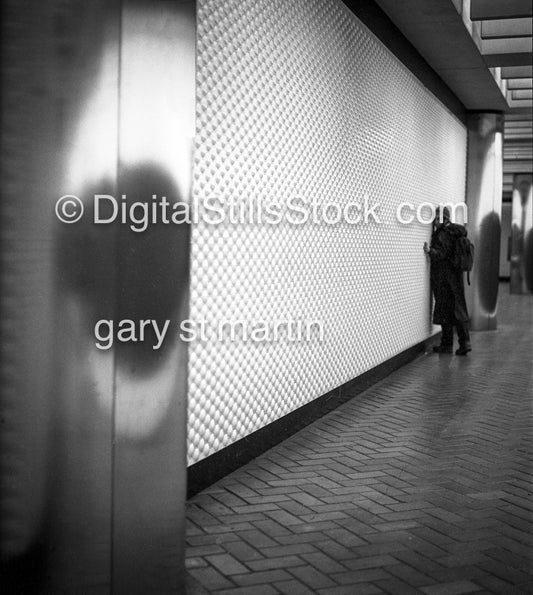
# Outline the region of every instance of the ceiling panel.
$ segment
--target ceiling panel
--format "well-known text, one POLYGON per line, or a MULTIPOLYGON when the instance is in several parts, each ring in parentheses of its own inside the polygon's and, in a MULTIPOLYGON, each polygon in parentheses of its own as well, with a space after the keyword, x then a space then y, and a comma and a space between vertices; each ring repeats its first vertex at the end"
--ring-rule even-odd
MULTIPOLYGON (((505 38, 483 39, 481 46, 482 52, 484 55, 489 54, 519 54, 524 53, 531 54, 532 50, 532 39, 530 35, 529 37, 515 37, 505 38)), ((531 55, 529 61, 531 64, 531 55)))
POLYGON ((516 37, 512 38, 481 39, 481 49, 485 62, 489 67, 506 66, 526 66, 532 64, 532 51, 533 49, 531 37, 516 37))
POLYGON ((526 78, 522 79, 508 79, 507 84, 507 90, 524 89, 530 89, 533 87, 532 83, 533 79, 531 78, 526 78))
POLYGON ((511 91, 511 95, 512 99, 518 100, 519 99, 533 99, 533 93, 531 89, 522 89, 518 90, 515 90, 511 91))
POLYGON ((472 21, 493 19, 514 18, 531 17, 533 13, 531 0, 470 0, 471 6, 470 17, 472 21))
POLYGON ((519 173, 517 174, 529 173, 533 172, 533 167, 531 159, 509 159, 504 162, 504 172, 508 174, 512 174, 519 173))
POLYGON ((506 38, 532 36, 533 22, 531 18, 523 18, 521 19, 508 19, 485 21, 481 21, 481 36, 483 39, 496 38, 506 38))
POLYGON ((530 65, 526 65, 524 66, 515 66, 503 67, 501 70, 501 78, 527 78, 531 79, 533 76, 533 67, 530 65))
POLYGON ((531 100, 515 100, 511 98, 508 101, 511 112, 514 112, 524 114, 531 114, 532 108, 532 104, 531 100))

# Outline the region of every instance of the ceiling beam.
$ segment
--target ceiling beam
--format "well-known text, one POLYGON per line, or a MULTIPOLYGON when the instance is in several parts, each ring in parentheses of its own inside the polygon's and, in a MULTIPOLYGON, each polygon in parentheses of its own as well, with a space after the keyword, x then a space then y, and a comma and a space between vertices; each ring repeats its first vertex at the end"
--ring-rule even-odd
POLYGON ((503 67, 501 70, 501 77, 505 79, 516 78, 533 78, 533 68, 530 64, 525 66, 517 66, 503 67))
POLYGON ((507 113, 505 117, 505 122, 512 121, 516 121, 529 122, 531 125, 531 119, 519 114, 507 113))
POLYGON ((523 18, 519 19, 509 19, 482 21, 481 24, 481 35, 482 39, 492 39, 511 38, 532 36, 533 32, 533 21, 529 18, 523 18))
POLYGON ((518 90, 515 90, 511 91, 511 93, 512 99, 516 100, 523 99, 533 99, 533 90, 531 89, 522 89, 518 90))
POLYGON ((532 55, 528 52, 503 52, 501 53, 493 53, 483 54, 484 61, 488 67, 500 67, 523 66, 531 65, 532 61, 532 55))
POLYGON ((481 39, 481 48, 484 60, 489 67, 527 65, 532 64, 533 60, 533 52, 532 37, 521 37, 519 38, 493 39, 481 39))
POLYGON ((468 110, 502 111, 507 113, 531 115, 531 100, 525 98, 528 94, 518 93, 513 97, 512 91, 527 90, 532 88, 519 82, 513 89, 507 90, 508 79, 533 79, 532 66, 533 59, 531 34, 532 28, 529 17, 533 12, 530 0, 401 0, 374 0, 378 4, 465 106, 468 110), (476 21, 472 23, 467 14, 471 12, 476 21))
POLYGON ((508 128, 508 123, 506 121, 504 131, 505 131, 505 135, 510 134, 522 134, 532 138, 533 134, 533 129, 530 121, 528 126, 525 122, 522 127, 516 128, 508 128))
POLYGON ((509 130, 509 132, 518 133, 527 132, 529 133, 533 132, 533 128, 532 127, 531 122, 523 121, 506 121, 504 127, 506 134, 509 130))
POLYGON ((531 54, 533 48, 531 36, 527 37, 506 38, 488 39, 482 39, 482 54, 495 54, 512 53, 516 54, 523 53, 527 53, 531 54))
POLYGON ((531 116, 532 110, 532 100, 522 99, 524 100, 518 99, 516 100, 509 96, 509 93, 507 96, 509 108, 511 108, 514 113, 529 113, 531 116))
POLYGON ((503 91, 488 68, 479 49, 479 38, 474 40, 463 20, 463 16, 457 11, 462 2, 454 3, 449 0, 375 0, 378 4, 459 99, 468 110, 506 111, 508 107, 503 91))
POLYGON ((471 0, 470 19, 474 21, 499 19, 516 18, 524 18, 533 16, 533 10, 531 0, 471 0))
POLYGON ((532 163, 530 159, 524 160, 505 160, 504 165, 504 171, 507 173, 516 173, 521 174, 526 173, 530 173, 533 171, 533 167, 532 163))
POLYGON ((507 84, 507 89, 510 90, 525 89, 529 89, 533 88, 533 78, 524 78, 522 79, 508 79, 507 84))

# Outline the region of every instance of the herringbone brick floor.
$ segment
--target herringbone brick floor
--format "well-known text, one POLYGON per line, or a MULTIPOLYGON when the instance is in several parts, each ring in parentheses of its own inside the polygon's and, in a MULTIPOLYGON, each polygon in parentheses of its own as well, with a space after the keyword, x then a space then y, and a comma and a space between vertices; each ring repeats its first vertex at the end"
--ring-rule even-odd
POLYGON ((473 353, 468 356, 424 355, 188 501, 188 594, 249 595, 289 594, 360 595, 376 593, 446 595, 469 593, 533 593, 533 463, 532 424, 533 296, 508 296, 508 285, 500 288, 499 330, 473 334, 473 353))

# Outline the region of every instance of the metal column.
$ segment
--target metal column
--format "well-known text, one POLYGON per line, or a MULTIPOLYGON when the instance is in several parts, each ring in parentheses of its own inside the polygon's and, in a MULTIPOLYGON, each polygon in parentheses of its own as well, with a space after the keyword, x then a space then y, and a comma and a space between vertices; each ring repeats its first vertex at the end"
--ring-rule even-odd
MULTIPOLYGON (((153 350, 154 337, 140 345, 120 344, 116 350, 113 473, 113 593, 131 595, 153 593, 174 595, 183 591, 184 527, 186 479, 187 344, 179 341, 179 321, 187 317, 190 231, 188 226, 157 222, 141 233, 133 232, 127 225, 119 229, 117 269, 118 282, 117 319, 149 319, 158 321, 160 328, 169 320, 171 325, 160 349, 153 350)), ((188 202, 191 187, 195 100, 195 3, 190 1, 173 2, 123 0, 121 53, 118 186, 127 203, 166 199, 169 203, 188 202)))
POLYGON ((476 252, 473 270, 470 275, 472 285, 467 289, 467 294, 472 330, 494 330, 497 325, 497 306, 499 275, 499 261, 501 222, 501 209, 503 178, 503 115, 498 113, 469 113, 468 118, 468 145, 466 201, 468 209, 468 234, 475 247, 476 252))
POLYGON ((533 207, 532 178, 531 174, 519 174, 514 176, 512 207, 511 248, 510 293, 520 294, 533 292, 533 207))
POLYGON ((155 226, 140 234, 121 224, 95 225, 92 218, 95 193, 151 203, 153 194, 184 202, 189 198, 194 130, 195 2, 144 0, 53 0, 43 3, 9 0, 3 3, 3 83, 2 120, 4 124, 2 183, 2 393, 1 528, 2 584, 15 593, 94 594, 183 593, 184 508, 186 483, 186 408, 187 346, 177 340, 179 321, 187 317, 188 295, 189 229, 186 225, 155 226), (153 351, 151 340, 116 344, 104 351, 95 346, 95 325, 100 319, 119 323, 120 319, 170 321, 171 327, 161 348, 153 351), (75 194, 85 209, 77 223, 60 222, 55 209, 59 197, 75 194))

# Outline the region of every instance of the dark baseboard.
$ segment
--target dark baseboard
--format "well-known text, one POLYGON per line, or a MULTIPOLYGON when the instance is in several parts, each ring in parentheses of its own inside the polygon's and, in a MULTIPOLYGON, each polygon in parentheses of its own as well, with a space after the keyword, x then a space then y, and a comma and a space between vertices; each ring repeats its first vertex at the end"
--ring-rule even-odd
POLYGON ((341 405, 383 379, 397 369, 410 362, 423 353, 440 338, 440 333, 412 347, 320 397, 219 451, 188 468, 188 497, 191 497, 289 437, 308 425, 341 405))

